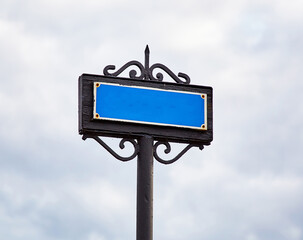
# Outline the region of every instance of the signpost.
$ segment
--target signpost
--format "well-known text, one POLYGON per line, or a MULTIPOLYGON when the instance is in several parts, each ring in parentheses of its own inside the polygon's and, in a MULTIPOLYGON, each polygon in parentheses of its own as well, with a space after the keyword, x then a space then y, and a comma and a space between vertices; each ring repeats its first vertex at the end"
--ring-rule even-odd
POLYGON ((202 150, 205 145, 209 145, 213 138, 213 120, 212 91, 212 87, 190 85, 190 78, 184 73, 175 74, 165 66, 159 63, 149 66, 149 49, 147 45, 145 52, 145 62, 144 67, 139 61, 131 61, 122 66, 118 71, 110 73, 116 69, 112 64, 104 68, 103 75, 82 74, 79 78, 79 133, 83 135, 83 139, 91 138, 95 140, 120 161, 128 161, 138 157, 137 170, 137 240, 152 240, 153 198, 153 157, 161 163, 168 164, 175 162, 192 147, 198 147, 202 150), (125 142, 130 142, 134 148, 133 154, 128 157, 122 157, 113 150, 100 138, 102 136, 121 138, 119 146, 123 150, 125 142), (163 151, 167 154, 171 151, 170 142, 184 143, 188 144, 177 156, 169 160, 164 160, 157 154, 158 145, 163 145, 167 148, 163 151), (153 71, 158 68, 166 73, 177 83, 163 82, 163 74, 158 72, 154 78, 153 71), (137 67, 140 71, 139 76, 134 69, 129 72, 129 78, 117 77, 129 67, 137 67))

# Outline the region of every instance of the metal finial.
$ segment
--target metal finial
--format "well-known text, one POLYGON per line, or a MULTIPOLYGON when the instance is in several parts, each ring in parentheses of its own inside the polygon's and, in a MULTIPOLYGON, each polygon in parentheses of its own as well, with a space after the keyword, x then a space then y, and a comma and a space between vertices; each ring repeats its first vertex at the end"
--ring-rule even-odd
POLYGON ((145 52, 145 72, 144 76, 145 74, 144 79, 146 80, 150 79, 149 74, 150 76, 149 71, 149 60, 150 52, 149 47, 150 46, 146 45, 145 52))
POLYGON ((149 47, 150 46, 146 45, 145 52, 146 56, 148 53, 148 56, 150 52, 149 47))

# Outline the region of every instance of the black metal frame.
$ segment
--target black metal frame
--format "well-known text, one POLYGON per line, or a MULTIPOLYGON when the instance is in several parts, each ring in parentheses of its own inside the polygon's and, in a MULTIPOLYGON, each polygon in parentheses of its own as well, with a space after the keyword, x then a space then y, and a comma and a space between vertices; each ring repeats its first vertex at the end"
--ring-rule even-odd
POLYGON ((115 72, 109 73, 115 69, 115 65, 110 65, 106 66, 103 71, 104 75, 83 74, 79 79, 79 133, 83 135, 83 140, 90 138, 95 140, 117 159, 124 162, 138 157, 137 172, 137 240, 152 240, 153 224, 153 158, 163 164, 169 164, 173 163, 182 157, 187 151, 193 147, 197 147, 201 150, 213 140, 213 108, 212 87, 189 85, 190 79, 185 73, 179 73, 176 75, 168 68, 162 64, 156 63, 149 67, 149 57, 150 53, 148 45, 145 50, 145 63, 144 65, 137 61, 131 61, 127 63, 115 72), (95 82, 102 82, 113 83, 132 86, 140 86, 159 89, 173 90, 198 93, 207 94, 207 130, 201 130, 184 128, 169 126, 162 126, 105 120, 94 120, 93 115, 93 87, 95 82), (102 140, 100 136, 121 138, 119 145, 120 149, 124 149, 126 142, 132 143, 134 149, 133 153, 127 157, 123 157, 117 153, 102 140), (188 144, 182 151, 173 158, 168 160, 162 159, 157 152, 159 146, 163 145, 165 148, 164 153, 167 154, 171 152, 171 142, 184 143, 188 144), (154 78, 153 72, 156 68, 167 73, 176 83, 163 82, 163 74, 158 72, 154 78), (139 75, 135 69, 129 71, 129 78, 117 77, 128 68, 136 66, 140 71, 139 75))
POLYGON ((171 83, 159 81, 145 80, 137 80, 117 77, 87 74, 83 74, 79 79, 79 130, 80 134, 89 134, 113 137, 136 138, 144 134, 153 136, 155 140, 185 143, 209 145, 213 138, 212 109, 212 89, 211 87, 182 84, 171 83), (191 129, 179 127, 142 124, 107 120, 97 120, 93 119, 93 107, 94 103, 93 90, 95 82, 113 83, 128 86, 135 86, 169 90, 203 94, 207 94, 207 130, 191 129))

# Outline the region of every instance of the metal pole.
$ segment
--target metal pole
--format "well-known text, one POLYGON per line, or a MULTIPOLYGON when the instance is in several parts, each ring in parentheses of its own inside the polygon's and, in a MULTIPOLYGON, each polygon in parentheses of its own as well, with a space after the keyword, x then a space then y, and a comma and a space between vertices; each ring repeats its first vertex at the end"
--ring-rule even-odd
POLYGON ((137 168, 137 231, 136 240, 153 240, 153 138, 150 136, 143 136, 138 139, 139 148, 137 168))

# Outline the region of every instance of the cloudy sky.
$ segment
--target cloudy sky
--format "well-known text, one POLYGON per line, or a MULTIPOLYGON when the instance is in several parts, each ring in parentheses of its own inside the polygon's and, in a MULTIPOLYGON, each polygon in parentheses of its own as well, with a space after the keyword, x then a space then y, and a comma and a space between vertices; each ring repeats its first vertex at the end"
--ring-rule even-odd
MULTIPOLYGON (((303 23, 303 2, 298 0, 288 1, 279 0, 255 1, 219 0, 155 1, 123 0, 0 0, 0 238, 6 240, 116 240, 135 239, 136 193, 136 160, 124 163, 115 159, 93 140, 83 141, 78 134, 78 76, 84 73, 102 74, 104 67, 110 64, 119 67, 131 60, 144 61, 144 48, 149 43, 151 54, 150 63, 162 63, 176 73, 183 72, 191 76, 191 84, 212 86, 214 93, 214 142, 202 151, 193 148, 176 163, 168 166, 155 162, 154 171, 154 239, 179 240, 303 240, 303 109, 302 105, 303 23)), ((119 150, 117 140, 107 139, 108 143, 123 155, 132 150, 129 144, 125 150, 119 150)), ((171 157, 184 147, 175 145, 171 157)))

